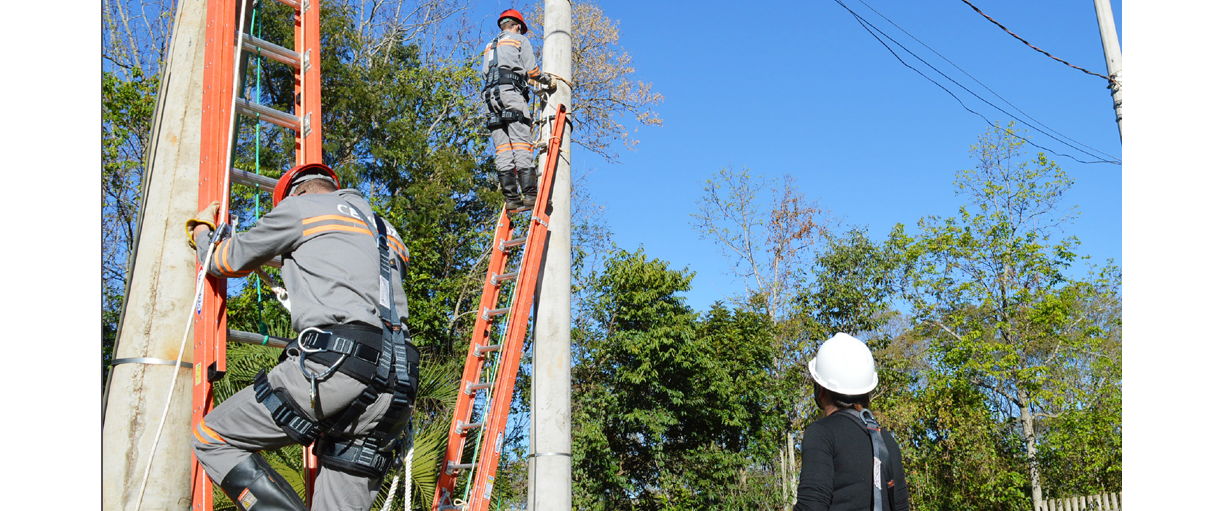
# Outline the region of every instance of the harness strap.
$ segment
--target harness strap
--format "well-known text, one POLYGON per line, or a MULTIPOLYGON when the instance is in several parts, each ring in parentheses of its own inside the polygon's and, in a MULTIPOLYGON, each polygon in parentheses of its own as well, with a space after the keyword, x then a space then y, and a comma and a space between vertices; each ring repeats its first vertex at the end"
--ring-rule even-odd
POLYGON ((273 389, 268 381, 265 370, 261 370, 255 375, 253 387, 257 401, 261 402, 271 413, 275 422, 295 441, 303 445, 309 445, 320 437, 323 432, 321 425, 314 421, 287 396, 284 389, 273 389))
POLYGON ((322 464, 329 468, 376 478, 382 477, 394 460, 393 453, 383 453, 379 451, 377 442, 371 436, 358 441, 341 441, 331 438, 326 438, 320 443, 318 453, 322 464))
POLYGON ((369 330, 361 326, 349 325, 335 325, 312 330, 301 335, 297 343, 288 344, 287 349, 301 348, 304 358, 331 368, 339 359, 343 359, 338 370, 366 384, 370 380, 378 364, 381 351, 382 335, 373 327, 369 330))
POLYGON ((873 511, 884 511, 883 497, 884 487, 882 480, 882 473, 890 469, 891 461, 878 422, 870 410, 864 409, 860 412, 848 408, 840 411, 846 415, 854 419, 864 427, 871 439, 873 447, 873 483, 874 489, 873 494, 873 511))

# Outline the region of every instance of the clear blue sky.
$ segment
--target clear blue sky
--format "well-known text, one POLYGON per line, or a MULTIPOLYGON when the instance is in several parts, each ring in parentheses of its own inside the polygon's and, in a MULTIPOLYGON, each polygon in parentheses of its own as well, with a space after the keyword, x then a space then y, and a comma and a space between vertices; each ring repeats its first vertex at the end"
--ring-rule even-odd
MULTIPOLYGON (((689 224, 704 180, 724 165, 744 166, 770 177, 792 174, 801 190, 840 217, 846 226, 867 225, 872 236, 882 239, 896 222, 911 228, 925 215, 952 216, 962 201, 953 194, 954 172, 974 165, 967 150, 989 126, 938 87, 903 65, 834 0, 688 3, 635 1, 599 1, 609 18, 619 20, 623 47, 633 54, 637 78, 651 82, 666 99, 657 109, 665 125, 639 129, 637 151, 623 153, 621 164, 610 164, 579 149, 573 163, 574 176, 589 171, 586 185, 594 201, 607 207, 605 218, 620 248, 644 247, 647 254, 696 271, 688 304, 702 310, 724 295, 736 295, 743 289, 718 251, 689 224)), ((936 2, 886 2, 867 3, 1028 114, 1062 134, 1118 158, 1122 147, 1106 82, 1051 59, 1016 40, 959 0, 936 2)), ((1076 65, 1105 75, 1105 63, 1092 2, 977 0, 975 5, 1030 43, 1076 65)), ((1092 159, 1035 132, 1032 140, 1045 147, 1075 182, 1068 199, 1083 212, 1067 232, 1083 241, 1079 252, 1100 263, 1111 257, 1121 262, 1121 166, 1108 164, 1082 164, 1054 152, 1092 159)), ((1009 112, 1030 121, 857 0, 843 0, 850 8, 940 70, 1009 112)), ((894 46, 902 58, 949 88, 972 109, 1005 124, 1009 117, 969 95, 894 46)), ((1111 1, 1121 36, 1121 2, 1111 1)))

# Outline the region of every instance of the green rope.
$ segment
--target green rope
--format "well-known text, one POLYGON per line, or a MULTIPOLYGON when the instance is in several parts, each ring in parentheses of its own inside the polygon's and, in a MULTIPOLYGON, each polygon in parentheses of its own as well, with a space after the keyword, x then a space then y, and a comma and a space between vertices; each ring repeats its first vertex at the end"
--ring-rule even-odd
MULTIPOLYGON (((261 281, 258 277, 256 284, 257 298, 258 331, 265 336, 261 345, 265 345, 269 339, 269 328, 263 319, 263 298, 261 281)), ((255 174, 260 175, 260 135, 261 134, 259 112, 256 117, 255 154, 255 174)), ((256 84, 254 96, 258 102, 260 98, 261 73, 263 61, 261 57, 261 50, 258 46, 256 53, 256 84)), ((262 37, 262 26, 260 13, 261 3, 257 2, 256 11, 250 31, 254 28, 257 38, 262 37)), ((256 219, 260 219, 260 190, 259 185, 256 189, 254 204, 254 214, 256 219)))

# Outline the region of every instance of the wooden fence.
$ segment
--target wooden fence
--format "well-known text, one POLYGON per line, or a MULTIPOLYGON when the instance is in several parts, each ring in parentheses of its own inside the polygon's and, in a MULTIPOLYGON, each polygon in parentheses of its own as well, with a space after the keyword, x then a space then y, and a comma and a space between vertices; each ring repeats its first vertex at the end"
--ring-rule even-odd
POLYGON ((1037 506, 1034 511, 1122 511, 1121 503, 1122 493, 1106 493, 1097 495, 1052 499, 1045 500, 1037 506))

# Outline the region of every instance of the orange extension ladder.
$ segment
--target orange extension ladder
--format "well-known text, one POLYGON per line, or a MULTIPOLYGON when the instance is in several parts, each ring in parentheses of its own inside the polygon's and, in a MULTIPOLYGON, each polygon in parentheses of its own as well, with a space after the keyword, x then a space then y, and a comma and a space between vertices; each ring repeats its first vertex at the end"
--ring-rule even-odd
POLYGON ((537 285, 549 223, 545 213, 552 186, 566 118, 565 106, 561 104, 553 118, 553 125, 546 156, 547 160, 538 186, 539 198, 531 214, 527 234, 515 238, 508 211, 502 213, 495 230, 490 260, 460 387, 432 507, 433 511, 461 510, 470 511, 486 511, 489 505, 515 383, 522 355, 522 348, 537 285), (511 272, 505 272, 513 247, 523 246, 519 268, 511 272), (500 307, 500 292, 504 284, 515 279, 515 286, 508 306, 500 307), (494 369, 494 378, 482 382, 484 367, 489 363, 494 369), (500 317, 505 317, 501 338, 497 341, 492 334, 499 333, 496 323, 500 317), (462 471, 469 471, 464 490, 457 487, 462 471), (462 460, 468 444, 472 456, 469 462, 462 460), (478 391, 486 389, 485 400, 478 402, 478 391), (477 403, 479 416, 473 417, 477 403))
MULTIPOLYGON (((202 105, 198 206, 202 209, 216 199, 221 203, 219 218, 228 219, 231 180, 272 192, 275 180, 231 168, 238 121, 235 112, 293 130, 296 134, 296 164, 322 163, 320 30, 319 0, 276 0, 294 9, 294 51, 256 38, 249 34, 255 0, 207 0, 205 51, 202 105), (294 113, 281 112, 242 98, 241 59, 256 54, 294 68, 296 108, 294 113)), ((243 332, 227 331, 226 278, 207 276, 204 295, 194 320, 192 424, 199 422, 213 407, 213 383, 223 377, 226 371, 226 340, 230 338, 256 335, 243 332)), ((213 509, 213 487, 194 455, 192 461, 192 511, 209 511, 213 509)), ((304 448, 307 494, 311 495, 316 461, 309 448, 304 448)))

